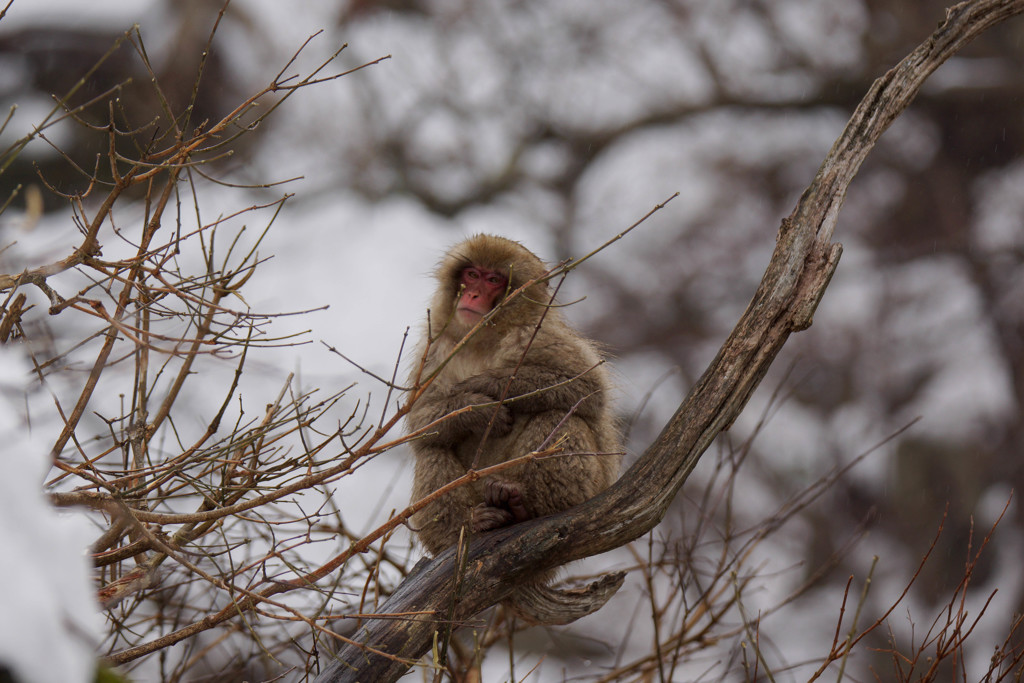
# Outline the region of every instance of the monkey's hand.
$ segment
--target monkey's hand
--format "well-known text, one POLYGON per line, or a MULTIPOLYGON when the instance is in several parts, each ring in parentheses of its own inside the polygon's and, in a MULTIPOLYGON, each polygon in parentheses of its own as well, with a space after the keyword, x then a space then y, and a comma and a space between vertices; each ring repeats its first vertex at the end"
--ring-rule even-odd
MULTIPOLYGON (((449 404, 453 411, 462 406, 498 403, 502 398, 502 392, 503 386, 498 379, 484 375, 479 375, 460 382, 453 387, 449 399, 449 404)), ((485 425, 494 417, 490 433, 495 436, 503 436, 511 430, 513 422, 512 406, 502 403, 492 408, 474 408, 472 412, 480 416, 486 416, 485 425)), ((476 434, 482 434, 483 428, 472 431, 476 434)))
POLYGON ((525 506, 519 488, 513 483, 498 479, 492 479, 487 481, 484 493, 485 502, 480 504, 473 509, 471 519, 473 531, 478 533, 506 526, 529 519, 530 515, 525 506))
POLYGON ((463 391, 453 395, 450 403, 456 411, 456 407, 473 406, 470 411, 460 414, 457 419, 462 419, 463 428, 468 435, 481 436, 490 427, 489 436, 500 437, 509 433, 512 429, 514 418, 509 406, 503 404, 478 407, 484 404, 497 404, 497 398, 487 394, 463 391))

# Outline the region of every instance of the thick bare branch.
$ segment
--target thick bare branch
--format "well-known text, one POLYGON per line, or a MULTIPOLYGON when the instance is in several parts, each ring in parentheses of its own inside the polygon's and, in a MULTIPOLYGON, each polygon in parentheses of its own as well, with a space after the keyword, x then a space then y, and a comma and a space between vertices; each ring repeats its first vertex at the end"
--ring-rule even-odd
POLYGON ((611 489, 572 510, 487 534, 474 540, 468 548, 463 580, 455 582, 456 552, 453 548, 413 573, 381 608, 380 618, 368 621, 358 635, 359 644, 347 645, 317 681, 394 681, 428 650, 441 625, 438 618, 429 616, 399 620, 383 618, 387 614, 451 615, 459 623, 505 598, 517 582, 532 572, 604 552, 636 539, 654 527, 714 437, 731 425, 792 332, 806 329, 838 263, 841 246, 830 242, 846 191, 862 162, 889 125, 906 109, 927 77, 960 48, 990 26, 1024 11, 1024 0, 974 0, 948 9, 946 21, 905 59, 873 84, 790 216, 781 223, 774 252, 757 292, 719 353, 654 443, 611 489), (390 653, 389 659, 372 653, 368 648, 390 653))

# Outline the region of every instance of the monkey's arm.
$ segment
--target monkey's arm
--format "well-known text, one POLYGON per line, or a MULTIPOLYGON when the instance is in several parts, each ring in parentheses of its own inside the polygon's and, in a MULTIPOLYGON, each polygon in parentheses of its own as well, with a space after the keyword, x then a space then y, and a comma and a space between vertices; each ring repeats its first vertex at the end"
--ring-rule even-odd
POLYGON ((493 397, 492 400, 499 400, 504 396, 512 413, 536 413, 550 411, 568 412, 575 409, 575 414, 586 419, 597 416, 603 408, 606 398, 604 390, 606 384, 599 368, 582 368, 577 371, 573 368, 553 367, 523 363, 519 368, 493 369, 457 384, 457 389, 464 392, 493 397))
POLYGON ((507 406, 476 407, 497 401, 487 394, 469 390, 458 385, 449 390, 435 389, 435 384, 422 395, 406 417, 411 432, 430 426, 428 431, 421 439, 428 445, 451 447, 474 435, 482 435, 490 423, 493 436, 502 436, 510 431, 514 417, 507 406), (456 411, 471 406, 471 410, 452 415, 456 411))

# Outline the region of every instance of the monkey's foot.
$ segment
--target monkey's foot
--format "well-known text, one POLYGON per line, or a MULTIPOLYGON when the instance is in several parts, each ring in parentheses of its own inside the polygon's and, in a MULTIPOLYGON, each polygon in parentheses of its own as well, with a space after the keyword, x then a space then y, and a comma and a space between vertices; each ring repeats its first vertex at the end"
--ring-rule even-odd
POLYGON ((481 503, 472 509, 471 522, 474 533, 478 533, 503 527, 514 523, 514 518, 511 512, 502 508, 491 507, 485 503, 481 503))
POLYGON ((524 505, 522 496, 517 486, 506 480, 492 479, 487 481, 484 493, 484 502, 474 508, 472 512, 472 523, 473 531, 478 533, 498 528, 527 520, 530 516, 524 505))

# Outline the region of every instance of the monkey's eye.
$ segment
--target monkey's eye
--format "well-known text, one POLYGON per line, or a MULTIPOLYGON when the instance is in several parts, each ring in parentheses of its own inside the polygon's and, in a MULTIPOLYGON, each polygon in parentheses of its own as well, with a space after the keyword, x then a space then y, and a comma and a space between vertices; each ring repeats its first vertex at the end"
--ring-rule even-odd
POLYGON ((468 266, 461 273, 461 281, 464 283, 473 283, 474 286, 483 285, 491 289, 499 289, 505 287, 507 280, 503 274, 486 269, 468 266))

